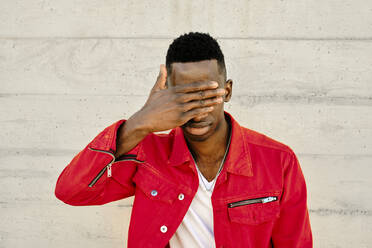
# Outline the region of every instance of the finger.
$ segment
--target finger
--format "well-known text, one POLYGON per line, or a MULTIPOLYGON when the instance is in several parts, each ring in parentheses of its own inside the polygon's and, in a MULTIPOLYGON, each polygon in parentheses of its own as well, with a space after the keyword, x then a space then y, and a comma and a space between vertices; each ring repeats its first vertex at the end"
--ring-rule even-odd
POLYGON ((160 66, 160 70, 155 84, 152 90, 154 91, 161 90, 166 88, 166 84, 167 74, 166 68, 164 64, 161 64, 160 66))
POLYGON ((222 103, 223 99, 222 97, 216 97, 214 98, 207 99, 203 100, 200 100, 188 102, 183 104, 183 111, 186 112, 191 110, 192 109, 197 108, 201 108, 211 106, 217 104, 222 103))
POLYGON ((175 92, 180 93, 196 92, 199 91, 211 89, 215 89, 218 87, 218 83, 214 81, 206 81, 202 82, 194 82, 186 84, 180 85, 175 86, 175 92))
POLYGON ((226 90, 222 88, 217 88, 219 89, 209 90, 202 90, 202 91, 186 93, 180 94, 178 99, 181 103, 195 100, 199 100, 211 98, 216 97, 223 96, 226 94, 226 90))
POLYGON ((187 121, 192 119, 198 116, 210 113, 211 112, 215 109, 214 108, 213 106, 208 106, 210 107, 206 107, 193 109, 189 111, 184 114, 184 118, 188 120, 187 121))

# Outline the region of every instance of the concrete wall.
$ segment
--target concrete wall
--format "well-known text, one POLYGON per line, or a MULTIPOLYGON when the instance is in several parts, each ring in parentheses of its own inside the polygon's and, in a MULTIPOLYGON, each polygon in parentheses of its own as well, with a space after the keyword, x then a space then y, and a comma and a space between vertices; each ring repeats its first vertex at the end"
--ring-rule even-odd
POLYGON ((191 1, 47 0, 1 0, 0 7, 0 248, 37 247, 71 248, 76 247, 125 247, 132 198, 97 207, 71 207, 58 201, 53 194, 57 176, 77 152, 81 149, 103 128, 121 118, 128 117, 142 106, 155 80, 160 62, 164 63, 166 50, 173 38, 187 31, 206 31, 218 38, 226 57, 228 76, 234 80, 233 97, 227 108, 241 124, 266 134, 291 146, 298 156, 308 185, 308 199, 315 246, 327 248, 372 247, 372 146, 372 2, 364 0, 312 0, 191 1))

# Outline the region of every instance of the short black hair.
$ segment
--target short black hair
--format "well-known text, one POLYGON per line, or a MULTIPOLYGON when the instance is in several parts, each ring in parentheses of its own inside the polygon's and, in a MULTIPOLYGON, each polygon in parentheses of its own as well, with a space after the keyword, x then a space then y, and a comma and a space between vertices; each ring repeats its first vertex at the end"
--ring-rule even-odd
POLYGON ((220 72, 222 72, 226 75, 226 70, 225 65, 224 56, 217 41, 207 33, 193 32, 189 32, 191 33, 184 34, 173 40, 168 49, 166 57, 166 68, 170 75, 171 68, 171 64, 177 62, 199 62, 197 61, 216 59, 219 66, 220 72))

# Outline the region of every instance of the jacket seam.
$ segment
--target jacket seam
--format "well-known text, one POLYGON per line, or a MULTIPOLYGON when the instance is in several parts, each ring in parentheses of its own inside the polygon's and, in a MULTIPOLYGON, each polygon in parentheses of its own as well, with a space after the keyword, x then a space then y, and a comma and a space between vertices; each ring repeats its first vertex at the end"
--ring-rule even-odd
POLYGON ((249 145, 252 145, 260 147, 267 148, 283 152, 288 153, 290 156, 293 152, 292 149, 288 146, 286 146, 286 149, 284 149, 277 147, 268 145, 264 145, 251 142, 248 142, 249 145))

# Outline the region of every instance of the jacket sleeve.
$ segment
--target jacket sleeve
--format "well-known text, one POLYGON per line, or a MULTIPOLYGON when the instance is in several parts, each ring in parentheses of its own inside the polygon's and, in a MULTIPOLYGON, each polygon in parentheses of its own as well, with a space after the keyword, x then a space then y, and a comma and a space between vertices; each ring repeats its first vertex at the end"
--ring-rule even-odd
POLYGON ((59 199, 67 204, 76 206, 83 205, 100 205, 134 195, 134 185, 132 182, 132 178, 137 168, 138 164, 142 162, 137 158, 139 149, 141 142, 129 152, 115 161, 114 153, 116 150, 116 144, 117 130, 126 120, 119 120, 106 128, 95 137, 84 149, 80 151, 64 169, 58 178, 55 189, 55 196, 59 199))
POLYGON ((280 216, 275 223, 272 235, 273 248, 309 248, 313 247, 312 234, 307 206, 307 191, 304 177, 297 158, 292 150, 283 168, 283 193, 280 202, 280 216))

